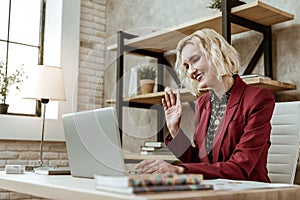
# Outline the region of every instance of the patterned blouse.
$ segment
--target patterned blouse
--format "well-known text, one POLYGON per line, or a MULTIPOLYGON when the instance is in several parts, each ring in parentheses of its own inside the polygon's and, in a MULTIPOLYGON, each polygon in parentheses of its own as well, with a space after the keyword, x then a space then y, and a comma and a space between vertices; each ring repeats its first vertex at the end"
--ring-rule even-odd
POLYGON ((220 98, 215 94, 213 90, 210 90, 210 98, 211 106, 212 110, 211 111, 210 120, 206 136, 206 149, 208 153, 208 156, 210 163, 213 163, 212 149, 213 145, 213 140, 214 138, 220 123, 221 123, 223 116, 225 112, 227 103, 230 95, 231 89, 230 89, 220 98))

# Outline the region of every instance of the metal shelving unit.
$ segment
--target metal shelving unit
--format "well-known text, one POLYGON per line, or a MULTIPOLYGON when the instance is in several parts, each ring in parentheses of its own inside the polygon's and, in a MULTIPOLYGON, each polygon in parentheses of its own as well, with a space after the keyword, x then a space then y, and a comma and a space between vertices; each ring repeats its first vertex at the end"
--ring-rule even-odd
MULTIPOLYGON (((123 106, 146 108, 150 108, 153 104, 160 104, 159 100, 163 95, 164 69, 163 65, 171 66, 164 56, 164 52, 175 49, 177 42, 185 36, 190 34, 199 29, 206 28, 212 28, 223 35, 228 42, 231 42, 231 35, 251 30, 257 31, 263 34, 263 39, 243 74, 250 74, 254 68, 262 54, 264 55, 265 76, 272 78, 272 31, 271 26, 275 24, 294 19, 293 15, 273 7, 258 0, 232 8, 229 0, 222 1, 223 7, 222 12, 203 18, 194 20, 175 27, 141 36, 137 36, 120 31, 118 34, 118 39, 117 44, 108 46, 108 50, 117 50, 117 73, 116 80, 118 84, 116 94, 116 100, 107 100, 107 102, 116 103, 118 120, 122 139, 123 115, 123 106), (139 95, 129 98, 123 98, 123 82, 122 77, 124 73, 124 54, 125 52, 137 55, 148 56, 157 58, 158 62, 158 92, 153 94, 145 95, 139 95)), ((296 89, 296 85, 287 83, 280 82, 270 79, 257 78, 245 80, 247 84, 271 89, 275 91, 290 90, 296 89)), ((157 110, 157 128, 163 127, 164 117, 163 109, 160 105, 153 108, 157 110)), ((184 101, 189 101, 192 108, 193 106, 193 101, 197 98, 192 96, 185 90, 183 93, 184 101)), ((175 72, 166 68, 178 84, 179 82, 175 72)), ((157 140, 163 142, 163 129, 158 133, 157 140)))

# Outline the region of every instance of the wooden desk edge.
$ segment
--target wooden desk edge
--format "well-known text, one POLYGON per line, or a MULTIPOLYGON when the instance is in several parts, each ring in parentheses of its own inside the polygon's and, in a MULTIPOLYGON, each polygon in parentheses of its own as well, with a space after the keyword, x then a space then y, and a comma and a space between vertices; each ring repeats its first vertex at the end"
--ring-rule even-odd
POLYGON ((224 200, 258 200, 256 199, 265 200, 297 200, 300 195, 300 186, 296 185, 292 187, 284 188, 255 189, 253 190, 229 191, 190 191, 149 193, 132 195, 124 195, 113 193, 98 191, 94 186, 94 179, 74 178, 70 176, 55 176, 39 175, 31 173, 28 173, 24 175, 20 174, 10 174, 8 175, 1 171, 0 176, 0 187, 6 190, 14 191, 22 193, 46 198, 57 199, 87 199, 91 200, 102 199, 108 200, 127 199, 139 200, 144 199, 144 200, 173 199, 186 199, 199 200, 203 199, 208 200, 212 200, 220 197, 224 200))

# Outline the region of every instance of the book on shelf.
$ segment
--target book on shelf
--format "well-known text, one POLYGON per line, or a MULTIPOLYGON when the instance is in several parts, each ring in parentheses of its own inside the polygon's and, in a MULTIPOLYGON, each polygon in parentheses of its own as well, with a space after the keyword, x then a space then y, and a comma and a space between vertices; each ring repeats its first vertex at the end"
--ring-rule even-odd
POLYGON ((272 78, 256 73, 252 73, 254 74, 242 75, 240 77, 241 79, 256 78, 265 78, 270 79, 272 78))
POLYGON ((165 155, 172 155, 173 153, 168 149, 164 143, 164 142, 147 141, 145 141, 143 146, 140 147, 140 154, 144 154, 142 155, 148 154, 165 155))
POLYGON ((160 148, 162 149, 158 149, 154 151, 146 151, 142 150, 141 149, 140 154, 147 155, 173 155, 173 153, 167 148, 160 148))
POLYGON ((213 185, 205 184, 185 184, 181 185, 165 185, 145 186, 125 187, 113 187, 100 185, 96 185, 96 189, 109 192, 115 192, 127 194, 154 192, 174 191, 181 191, 200 190, 213 190, 213 185))
POLYGON ((158 147, 151 147, 145 146, 141 146, 140 151, 151 151, 151 152, 155 151, 158 147))
POLYGON ((206 190, 213 189, 213 186, 209 184, 202 184, 203 178, 203 174, 178 174, 169 173, 165 174, 132 174, 125 176, 114 176, 96 175, 94 176, 96 184, 96 188, 100 190, 113 192, 128 193, 126 194, 135 193, 151 192, 172 191, 195 190, 206 190))
POLYGON ((165 146, 164 142, 149 141, 145 141, 144 144, 145 147, 156 147, 160 148, 165 146))
POLYGON ((142 146, 140 150, 140 154, 144 154, 145 156, 145 154, 158 155, 173 155, 173 154, 166 146, 162 147, 150 147, 142 146))

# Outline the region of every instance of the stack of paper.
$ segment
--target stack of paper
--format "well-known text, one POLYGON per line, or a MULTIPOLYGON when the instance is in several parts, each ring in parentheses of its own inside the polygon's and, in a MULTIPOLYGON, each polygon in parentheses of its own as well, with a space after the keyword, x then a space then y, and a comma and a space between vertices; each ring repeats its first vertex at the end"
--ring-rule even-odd
POLYGON ((215 190, 235 190, 233 191, 240 190, 260 189, 273 188, 291 187, 294 185, 290 184, 272 183, 259 182, 255 181, 241 181, 237 180, 221 179, 214 179, 212 180, 205 180, 201 183, 206 184, 208 184, 213 185, 215 190))

